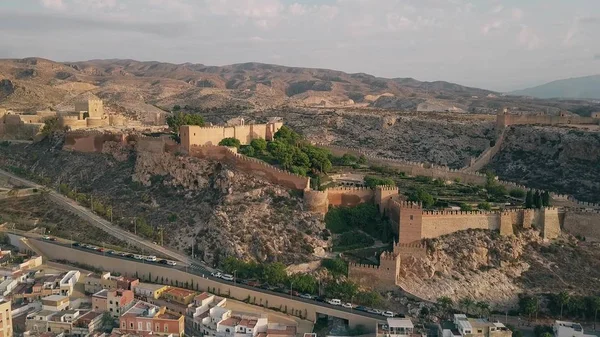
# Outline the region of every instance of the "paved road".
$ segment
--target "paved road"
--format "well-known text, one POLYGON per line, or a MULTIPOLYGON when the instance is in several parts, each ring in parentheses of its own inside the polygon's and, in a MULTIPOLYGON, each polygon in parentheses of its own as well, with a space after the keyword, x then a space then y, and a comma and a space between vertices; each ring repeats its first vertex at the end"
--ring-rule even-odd
MULTIPOLYGON (((57 203, 62 205, 93 225, 118 238, 129 242, 138 247, 161 254, 171 259, 176 260, 191 266, 196 266, 208 269, 208 267, 202 265, 197 261, 185 255, 156 244, 140 237, 130 232, 123 230, 97 215, 90 210, 80 205, 74 201, 54 191, 50 190, 49 195, 50 199, 57 203)), ((41 189, 46 187, 16 176, 1 169, 0 174, 18 182, 26 186, 41 189)))
MULTIPOLYGON (((237 287, 268 294, 323 307, 339 311, 346 312, 379 320, 384 321, 386 317, 354 309, 349 309, 314 300, 305 299, 300 297, 251 286, 232 281, 226 281, 222 279, 211 276, 209 271, 201 267, 193 265, 191 266, 183 266, 179 265, 173 266, 164 265, 157 262, 149 262, 142 260, 135 260, 131 258, 124 257, 117 255, 112 255, 105 252, 100 252, 81 247, 74 247, 67 243, 56 241, 44 241, 49 243, 64 246, 94 254, 101 255, 112 258, 118 259, 122 259, 142 264, 153 264, 168 268, 177 269, 187 273, 197 275, 216 282, 233 285, 237 287)), ((22 235, 36 239, 39 239, 39 235, 28 233, 20 233, 17 235, 22 235)))

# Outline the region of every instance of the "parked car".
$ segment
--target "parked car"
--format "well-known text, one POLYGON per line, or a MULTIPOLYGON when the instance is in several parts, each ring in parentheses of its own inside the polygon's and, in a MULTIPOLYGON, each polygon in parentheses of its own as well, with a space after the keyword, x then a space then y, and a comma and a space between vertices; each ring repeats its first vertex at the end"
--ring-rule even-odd
POLYGON ((156 256, 147 256, 146 255, 145 260, 151 262, 156 262, 157 260, 156 256))
POLYGON ((158 263, 162 264, 166 264, 169 262, 167 260, 163 259, 162 259, 158 261, 158 263))
POLYGON ((103 248, 96 248, 96 250, 100 252, 104 252, 106 250, 103 248))
POLYGON ((358 306, 354 309, 358 310, 363 311, 368 311, 368 308, 364 306, 358 306))
POLYGON ((382 311, 378 309, 374 309, 372 308, 368 310, 367 311, 367 312, 378 315, 381 315, 382 313, 382 311))
POLYGON ((135 254, 133 256, 134 259, 138 260, 142 260, 145 258, 141 255, 135 254))
POLYGON ((79 247, 82 245, 78 242, 73 242, 72 245, 74 247, 79 247))
POLYGON ((228 274, 225 274, 221 275, 221 277, 223 280, 229 281, 233 281, 234 279, 233 275, 228 274))
POLYGON ((294 296, 298 296, 300 295, 297 291, 293 290, 286 292, 290 295, 294 296))
POLYGON ((211 276, 215 277, 220 278, 222 277, 222 273, 220 272, 215 272, 211 273, 211 276))
POLYGON ((43 236, 42 238, 43 240, 52 241, 56 241, 56 238, 48 236, 43 236))
POLYGON ((128 253, 126 253, 123 255, 122 256, 129 258, 134 258, 134 254, 128 253))
POLYGON ((247 284, 250 286, 255 287, 259 287, 261 286, 260 282, 253 280, 249 280, 247 284))
POLYGON ((313 296, 309 294, 303 293, 305 294, 300 294, 301 299, 302 298, 309 299, 313 299, 313 296))
POLYGON ((382 314, 383 316, 388 317, 393 317, 396 315, 391 311, 384 311, 382 314))
POLYGON ((340 299, 330 299, 326 301, 328 302, 326 303, 330 303, 329 304, 338 306, 342 304, 342 303, 340 299))
POLYGON ((344 303, 343 302, 342 307, 350 309, 354 308, 352 307, 354 306, 350 303, 344 303))
POLYGON ((177 263, 174 261, 172 261, 168 260, 167 263, 169 266, 175 266, 177 263))
POLYGON ((110 254, 113 255, 120 255, 121 253, 117 251, 112 250, 107 252, 110 254))

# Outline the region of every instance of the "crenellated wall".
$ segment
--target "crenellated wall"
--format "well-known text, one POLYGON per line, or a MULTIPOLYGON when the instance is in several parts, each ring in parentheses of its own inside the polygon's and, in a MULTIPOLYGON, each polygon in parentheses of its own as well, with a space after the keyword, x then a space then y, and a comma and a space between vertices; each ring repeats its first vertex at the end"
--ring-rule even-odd
POLYGON ((327 191, 322 191, 306 189, 304 191, 303 200, 306 210, 324 215, 328 212, 329 206, 328 194, 327 191))
POLYGON ((469 211, 423 211, 422 218, 422 238, 434 238, 452 233, 457 231, 469 229, 479 229, 500 230, 500 218, 498 213, 491 212, 469 211))
POLYGON ((191 125, 185 125, 180 127, 180 133, 181 143, 184 150, 189 151, 193 145, 210 145, 217 146, 219 142, 225 138, 235 138, 239 140, 242 145, 248 145, 254 139, 262 139, 271 140, 276 132, 283 126, 283 122, 275 122, 264 124, 255 124, 231 126, 225 126, 203 127, 191 125))
POLYGON ((356 206, 360 204, 368 202, 372 202, 374 197, 374 190, 368 187, 336 187, 332 188, 329 188, 326 190, 329 204, 335 206, 356 206))
POLYGON ((66 134, 63 149, 68 151, 89 152, 96 152, 101 153, 104 147, 104 143, 109 142, 116 142, 122 144, 126 144, 126 135, 119 133, 105 133, 97 131, 71 131, 66 134))
POLYGON ((584 237, 585 241, 600 242, 600 212, 596 211, 576 210, 571 210, 567 212, 566 211, 563 228, 568 232, 577 236, 584 237))
POLYGON ((401 261, 400 257, 391 252, 383 252, 380 257, 380 266, 374 265, 350 263, 348 267, 348 278, 363 286, 371 288, 375 288, 383 290, 392 289, 396 287, 397 280, 399 276, 400 266, 401 261))
POLYGON ((497 115, 497 127, 502 128, 512 125, 524 125, 528 124, 551 125, 561 125, 596 124, 600 125, 600 118, 575 116, 565 116, 561 115, 557 116, 539 115, 526 114, 528 115, 511 114, 506 112, 502 112, 497 115))

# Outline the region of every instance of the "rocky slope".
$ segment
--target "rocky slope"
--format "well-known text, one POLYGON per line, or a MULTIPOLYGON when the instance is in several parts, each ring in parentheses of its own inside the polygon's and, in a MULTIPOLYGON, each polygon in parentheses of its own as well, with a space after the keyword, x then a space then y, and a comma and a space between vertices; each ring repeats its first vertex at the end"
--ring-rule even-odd
MULTIPOLYGON (((27 146, 15 145, 4 148, 0 155, 0 167, 19 167, 30 171, 35 175, 49 178, 55 184, 66 184, 79 192, 92 194, 95 199, 113 207, 115 222, 132 231, 134 218, 141 219, 155 229, 163 226, 165 244, 188 252, 195 241, 195 254, 208 262, 216 263, 219 259, 229 255, 262 261, 277 261, 293 263, 310 261, 325 243, 320 240, 318 235, 324 226, 321 220, 302 210, 302 200, 281 188, 233 170, 216 162, 202 160, 195 158, 161 155, 124 153, 123 149, 110 149, 107 154, 87 154, 66 152, 53 147, 46 143, 27 146)), ((153 239, 159 240, 156 234, 153 239)))
POLYGON ((456 302, 462 298, 469 297, 479 301, 485 301, 491 304, 493 308, 500 309, 515 306, 519 293, 557 293, 566 289, 575 294, 589 295, 600 276, 600 254, 595 247, 582 246, 572 236, 564 235, 557 243, 544 243, 537 230, 523 230, 515 236, 505 237, 493 232, 482 230, 468 230, 428 241, 427 257, 423 259, 410 257, 403 260, 405 268, 401 280, 402 288, 418 296, 434 301, 440 296, 448 296, 456 302))
POLYGON ((518 182, 527 186, 555 191, 559 193, 575 195, 578 199, 593 202, 600 202, 600 132, 570 128, 520 126, 511 128, 507 133, 500 151, 493 159, 489 165, 491 169, 504 179, 518 182))

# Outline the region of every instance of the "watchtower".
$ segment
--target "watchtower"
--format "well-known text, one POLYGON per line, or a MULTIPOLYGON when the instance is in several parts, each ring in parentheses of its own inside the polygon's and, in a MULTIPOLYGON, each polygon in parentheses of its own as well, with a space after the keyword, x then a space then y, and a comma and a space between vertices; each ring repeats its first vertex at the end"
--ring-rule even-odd
POLYGON ((422 206, 420 203, 408 202, 400 202, 399 219, 399 226, 398 230, 399 234, 399 243, 402 244, 418 241, 422 239, 422 206))

